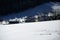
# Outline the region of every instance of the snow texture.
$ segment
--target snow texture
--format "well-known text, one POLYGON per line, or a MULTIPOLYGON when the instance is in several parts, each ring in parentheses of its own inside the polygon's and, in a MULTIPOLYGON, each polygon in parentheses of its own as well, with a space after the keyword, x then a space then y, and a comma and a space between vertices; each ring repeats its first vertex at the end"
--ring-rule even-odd
POLYGON ((49 21, 41 22, 27 23, 14 24, 8 25, 0 25, 0 40, 60 40, 60 20, 57 20, 53 21, 49 21))

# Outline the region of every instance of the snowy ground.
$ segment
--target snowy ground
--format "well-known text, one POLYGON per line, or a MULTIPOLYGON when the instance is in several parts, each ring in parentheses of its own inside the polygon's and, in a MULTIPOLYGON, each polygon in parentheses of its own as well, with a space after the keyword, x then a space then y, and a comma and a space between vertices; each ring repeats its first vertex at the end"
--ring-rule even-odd
POLYGON ((60 40, 60 20, 55 20, 57 21, 48 21, 42 22, 28 23, 17 24, 5 25, 0 25, 0 40, 60 40))

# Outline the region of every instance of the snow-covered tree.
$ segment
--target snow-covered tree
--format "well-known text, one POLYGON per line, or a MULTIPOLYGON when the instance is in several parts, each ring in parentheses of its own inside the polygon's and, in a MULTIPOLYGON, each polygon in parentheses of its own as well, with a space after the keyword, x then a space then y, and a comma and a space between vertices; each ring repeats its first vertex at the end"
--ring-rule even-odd
POLYGON ((48 17, 53 16, 53 13, 49 12, 48 15, 48 17))
POLYGON ((60 5, 56 4, 52 6, 52 10, 55 14, 56 15, 60 14, 60 5))
POLYGON ((38 22, 38 15, 35 15, 34 17, 36 22, 38 22))
POLYGON ((4 20, 2 22, 3 25, 8 24, 9 24, 9 22, 4 20))

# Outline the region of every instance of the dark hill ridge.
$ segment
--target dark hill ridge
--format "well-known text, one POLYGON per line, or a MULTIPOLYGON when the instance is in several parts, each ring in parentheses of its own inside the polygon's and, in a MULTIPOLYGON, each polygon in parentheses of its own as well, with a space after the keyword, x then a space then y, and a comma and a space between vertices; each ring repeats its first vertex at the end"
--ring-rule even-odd
MULTIPOLYGON (((0 0, 0 16, 7 15, 7 14, 17 13, 28 9, 27 9, 32 8, 40 4, 45 3, 51 1, 51 0, 0 0)), ((56 1, 56 0, 52 0, 52 1, 56 1)), ((57 1, 58 1, 58 0, 57 1)))
POLYGON ((39 5, 33 8, 26 10, 26 11, 13 14, 8 15, 3 17, 0 17, 0 19, 6 20, 11 19, 18 18, 26 16, 33 16, 39 14, 37 13, 38 11, 40 15, 40 13, 44 13, 45 14, 50 12, 51 10, 52 12, 52 6, 54 6, 56 4, 60 5, 60 3, 59 2, 53 3, 55 2, 48 2, 50 3, 45 3, 41 5, 39 5))

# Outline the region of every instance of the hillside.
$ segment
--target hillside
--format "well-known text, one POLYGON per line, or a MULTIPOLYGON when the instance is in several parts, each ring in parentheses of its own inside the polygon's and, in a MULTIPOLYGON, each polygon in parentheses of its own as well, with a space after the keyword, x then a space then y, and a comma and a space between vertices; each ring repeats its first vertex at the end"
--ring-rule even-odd
POLYGON ((60 3, 59 2, 53 3, 55 2, 48 2, 50 3, 45 3, 41 5, 39 5, 33 8, 27 10, 23 12, 16 13, 7 15, 2 17, 0 17, 0 19, 6 20, 16 18, 14 17, 18 18, 26 16, 33 16, 38 14, 39 13, 50 13, 48 12, 52 11, 52 6, 56 4, 60 5, 60 3))

